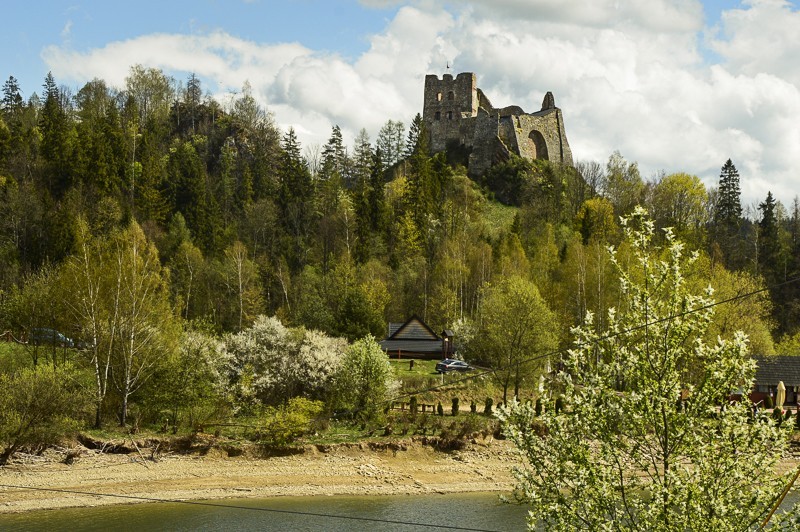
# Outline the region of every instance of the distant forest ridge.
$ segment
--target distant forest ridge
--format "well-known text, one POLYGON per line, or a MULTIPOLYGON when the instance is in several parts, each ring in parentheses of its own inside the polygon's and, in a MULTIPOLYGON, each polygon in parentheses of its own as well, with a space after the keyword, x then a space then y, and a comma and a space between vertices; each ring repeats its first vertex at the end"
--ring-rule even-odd
POLYGON ((643 179, 636 165, 615 151, 606 162, 580 162, 574 167, 512 157, 475 180, 467 178, 463 149, 430 155, 424 123, 419 115, 408 125, 390 118, 373 142, 363 129, 348 147, 337 125, 320 149, 302 148, 293 129, 282 132, 246 87, 226 109, 204 93, 194 74, 181 85, 158 69, 133 66, 121 91, 96 78, 74 93, 47 75, 41 94, 24 99, 13 75, 3 84, 0 119, 0 330, 22 331, 48 326, 75 337, 85 335, 69 317, 70 286, 60 286, 60 300, 26 314, 16 306, 28 286, 56 286, 60 269, 88 243, 109 247, 123 235, 152 247, 173 316, 220 333, 241 331, 261 315, 277 316, 283 323, 353 340, 369 335, 385 337, 387 324, 417 314, 436 330, 450 329, 468 336, 469 324, 478 322, 486 289, 507 278, 518 277, 535 284, 555 318, 559 343, 567 346, 570 327, 583 322, 588 310, 596 316, 595 327, 603 329, 607 310, 618 303, 620 287, 604 252, 607 245, 624 246, 618 218, 643 204, 659 230, 668 227, 700 256, 691 273, 698 286, 712 285, 718 299, 768 286, 768 292, 718 308, 715 328, 723 337, 740 328, 750 335, 753 352, 800 354, 800 283, 784 283, 800 276, 800 205, 797 198, 775 198, 767 190, 756 212, 743 211, 734 154, 721 164, 719 185, 709 191, 695 175, 679 173, 643 179))

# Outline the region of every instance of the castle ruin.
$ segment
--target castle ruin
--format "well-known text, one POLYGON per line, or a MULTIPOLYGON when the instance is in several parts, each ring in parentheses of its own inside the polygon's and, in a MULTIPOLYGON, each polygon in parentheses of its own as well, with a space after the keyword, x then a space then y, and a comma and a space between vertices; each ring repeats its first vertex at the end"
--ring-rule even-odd
POLYGON ((561 109, 555 106, 554 98, 551 92, 546 93, 540 112, 526 113, 517 105, 496 109, 477 85, 475 73, 459 73, 454 80, 452 74, 444 74, 440 80, 437 75, 427 75, 425 81, 423 119, 429 133, 431 154, 457 148, 464 149, 469 153, 469 175, 480 176, 493 165, 508 160, 511 154, 535 160, 540 159, 572 165, 572 154, 566 137, 561 109))

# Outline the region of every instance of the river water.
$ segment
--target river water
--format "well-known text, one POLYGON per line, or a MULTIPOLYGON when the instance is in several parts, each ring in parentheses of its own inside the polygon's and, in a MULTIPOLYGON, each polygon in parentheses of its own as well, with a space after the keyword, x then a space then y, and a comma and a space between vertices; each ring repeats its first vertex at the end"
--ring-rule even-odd
MULTIPOLYGON (((231 499, 182 503, 153 503, 56 510, 4 515, 0 513, 0 531, 38 532, 65 531, 74 532, 95 531, 100 532, 189 531, 274 531, 289 532, 322 531, 329 532, 383 531, 394 532, 464 530, 508 532, 526 529, 527 509, 523 506, 501 503, 497 493, 472 493, 402 496, 340 496, 294 497, 259 499, 231 499)), ((792 492, 781 507, 786 508, 800 501, 800 494, 792 492)))
POLYGON ((315 531, 349 532, 358 531, 398 531, 476 530, 505 532, 525 529, 526 507, 500 503, 498 494, 487 493, 443 494, 404 496, 369 496, 295 497, 260 499, 230 499, 183 504, 179 503, 155 503, 55 510, 12 515, 0 515, 0 530, 29 531, 136 531, 315 531))

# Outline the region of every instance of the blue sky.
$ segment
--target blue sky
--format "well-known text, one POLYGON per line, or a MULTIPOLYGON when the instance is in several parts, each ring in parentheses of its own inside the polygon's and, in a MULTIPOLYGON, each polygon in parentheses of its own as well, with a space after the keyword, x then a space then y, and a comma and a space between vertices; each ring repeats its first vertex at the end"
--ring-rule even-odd
POLYGON ((764 198, 768 189, 787 205, 797 192, 800 134, 800 15, 793 0, 594 0, 590 2, 558 0, 210 0, 121 3, 93 0, 10 2, 3 7, 5 32, 0 33, 0 77, 16 76, 26 97, 40 89, 47 71, 52 71, 58 83, 76 90, 96 76, 122 89, 128 68, 136 63, 159 68, 180 81, 195 71, 209 93, 222 102, 231 102, 246 81, 281 127, 294 126, 306 147, 323 143, 336 123, 350 140, 363 127, 373 138, 386 119, 409 121, 421 108, 424 74, 442 73, 447 62, 455 72, 475 71, 480 86, 496 106, 518 104, 528 111, 535 111, 546 91, 553 91, 564 114, 569 140, 576 158, 604 162, 615 149, 639 164, 645 179, 659 172, 683 171, 699 175, 709 185, 715 185, 721 164, 730 156, 742 174, 743 197, 752 204, 764 198))

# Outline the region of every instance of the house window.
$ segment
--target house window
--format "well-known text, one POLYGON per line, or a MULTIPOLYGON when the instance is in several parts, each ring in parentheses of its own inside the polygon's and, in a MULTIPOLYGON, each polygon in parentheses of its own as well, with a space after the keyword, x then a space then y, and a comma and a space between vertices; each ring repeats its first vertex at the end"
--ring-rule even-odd
POLYGON ((434 119, 437 120, 437 121, 441 119, 441 112, 437 111, 436 110, 434 119))
POLYGON ((449 91, 448 94, 448 100, 454 100, 454 93, 453 91, 449 91))

